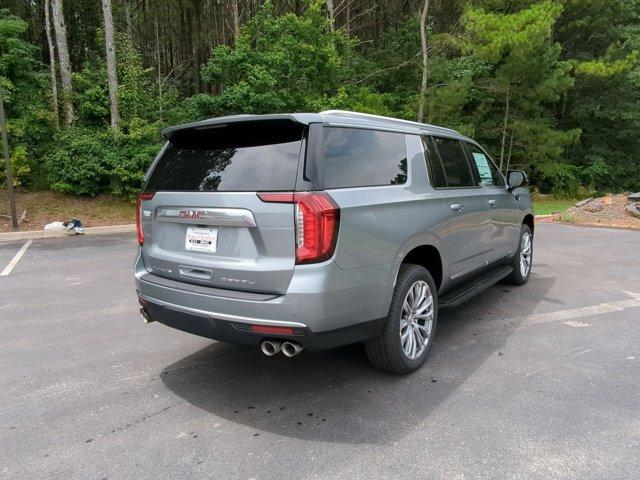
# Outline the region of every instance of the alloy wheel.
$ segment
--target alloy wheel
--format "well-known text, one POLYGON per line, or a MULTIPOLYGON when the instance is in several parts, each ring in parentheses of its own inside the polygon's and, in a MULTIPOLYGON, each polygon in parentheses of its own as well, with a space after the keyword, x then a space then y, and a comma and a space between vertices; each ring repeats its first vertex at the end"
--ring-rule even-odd
POLYGON ((400 330, 399 334, 404 355, 411 360, 415 360, 421 356, 428 344, 433 325, 434 311, 434 304, 433 295, 427 282, 423 280, 417 280, 409 289, 405 297, 402 308, 400 323, 400 330))
POLYGON ((520 252, 521 250, 520 260, 520 272, 522 277, 526 277, 529 272, 531 267, 532 251, 532 238, 530 233, 526 232, 522 235, 521 241, 521 245, 520 252))

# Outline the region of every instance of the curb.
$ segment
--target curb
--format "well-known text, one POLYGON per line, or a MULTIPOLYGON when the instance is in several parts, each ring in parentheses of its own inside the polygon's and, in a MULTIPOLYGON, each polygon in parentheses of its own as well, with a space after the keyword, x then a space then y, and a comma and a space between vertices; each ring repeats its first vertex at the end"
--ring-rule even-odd
MULTIPOLYGON (((70 234, 65 230, 34 230, 30 231, 20 231, 0 233, 0 242, 20 240, 34 239, 55 238, 60 237, 75 236, 75 234, 70 234)), ((106 235, 124 233, 131 233, 136 231, 136 224, 126 224, 124 225, 101 226, 95 227, 86 227, 83 235, 92 236, 106 235)))
MULTIPOLYGON (((58 238, 59 237, 74 236, 63 230, 34 230, 30 231, 21 231, 0 233, 0 242, 33 239, 58 238)), ((83 235, 93 236, 106 235, 124 233, 132 233, 136 231, 136 224, 126 224, 124 225, 101 226, 95 227, 86 227, 83 235)), ((535 215, 535 219, 543 219, 557 217, 559 214, 551 214, 547 215, 535 215)))

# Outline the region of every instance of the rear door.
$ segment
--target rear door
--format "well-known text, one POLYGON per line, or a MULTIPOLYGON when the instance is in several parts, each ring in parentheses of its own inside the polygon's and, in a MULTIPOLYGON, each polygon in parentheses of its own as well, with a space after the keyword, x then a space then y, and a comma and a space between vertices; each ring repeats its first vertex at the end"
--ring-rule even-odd
POLYGON ((483 188, 477 185, 474 172, 471 168, 461 143, 458 139, 434 136, 430 139, 439 158, 431 160, 432 164, 438 160, 441 164, 431 165, 433 181, 441 193, 449 216, 445 239, 450 262, 450 277, 455 279, 484 266, 491 253, 491 247, 488 237, 488 213, 486 193, 483 188))
POLYGON ((239 122, 201 129, 185 129, 173 134, 169 143, 149 174, 145 188, 154 197, 141 203, 141 215, 144 238, 142 253, 146 268, 153 274, 182 282, 239 290, 270 293, 285 293, 292 277, 295 261, 294 206, 290 203, 265 203, 257 196, 257 192, 294 191, 299 166, 304 156, 306 126, 290 120, 239 122))
POLYGON ((519 234, 519 222, 517 201, 514 195, 506 189, 506 183, 504 178, 489 156, 480 147, 468 142, 463 142, 471 163, 476 165, 479 176, 479 181, 486 193, 489 213, 489 223, 488 238, 493 251, 490 261, 498 260, 514 253, 519 234))

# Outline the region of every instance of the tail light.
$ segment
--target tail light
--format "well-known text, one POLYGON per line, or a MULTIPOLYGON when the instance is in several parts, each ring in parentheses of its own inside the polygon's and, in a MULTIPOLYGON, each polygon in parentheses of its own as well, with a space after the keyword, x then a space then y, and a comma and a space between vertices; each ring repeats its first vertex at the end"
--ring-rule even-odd
POLYGON ((281 203, 295 203, 296 264, 316 263, 324 261, 332 257, 334 252, 338 235, 340 216, 340 209, 326 192, 299 192, 295 193, 258 193, 259 198, 264 202, 281 203))
POLYGON ((143 245, 144 241, 144 234, 142 226, 142 216, 141 212, 142 202, 150 200, 154 197, 154 192, 144 192, 139 195, 137 200, 136 215, 137 238, 140 245, 143 245))

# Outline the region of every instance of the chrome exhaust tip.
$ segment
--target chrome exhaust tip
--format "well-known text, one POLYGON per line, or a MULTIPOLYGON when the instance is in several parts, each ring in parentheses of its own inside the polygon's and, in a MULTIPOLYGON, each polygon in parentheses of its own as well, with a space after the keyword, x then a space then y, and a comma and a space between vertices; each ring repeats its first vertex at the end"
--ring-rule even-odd
POLYGON ((143 308, 140 308, 139 312, 143 319, 146 324, 147 324, 151 323, 155 321, 153 318, 151 318, 147 311, 143 308))
POLYGON ((303 346, 295 342, 291 342, 287 341, 288 342, 283 342, 281 347, 284 355, 290 358, 295 356, 299 354, 304 348, 303 346))
POLYGON ((281 351, 282 347, 281 342, 269 340, 266 340, 261 343, 261 352, 267 356, 271 356, 275 355, 281 351))

